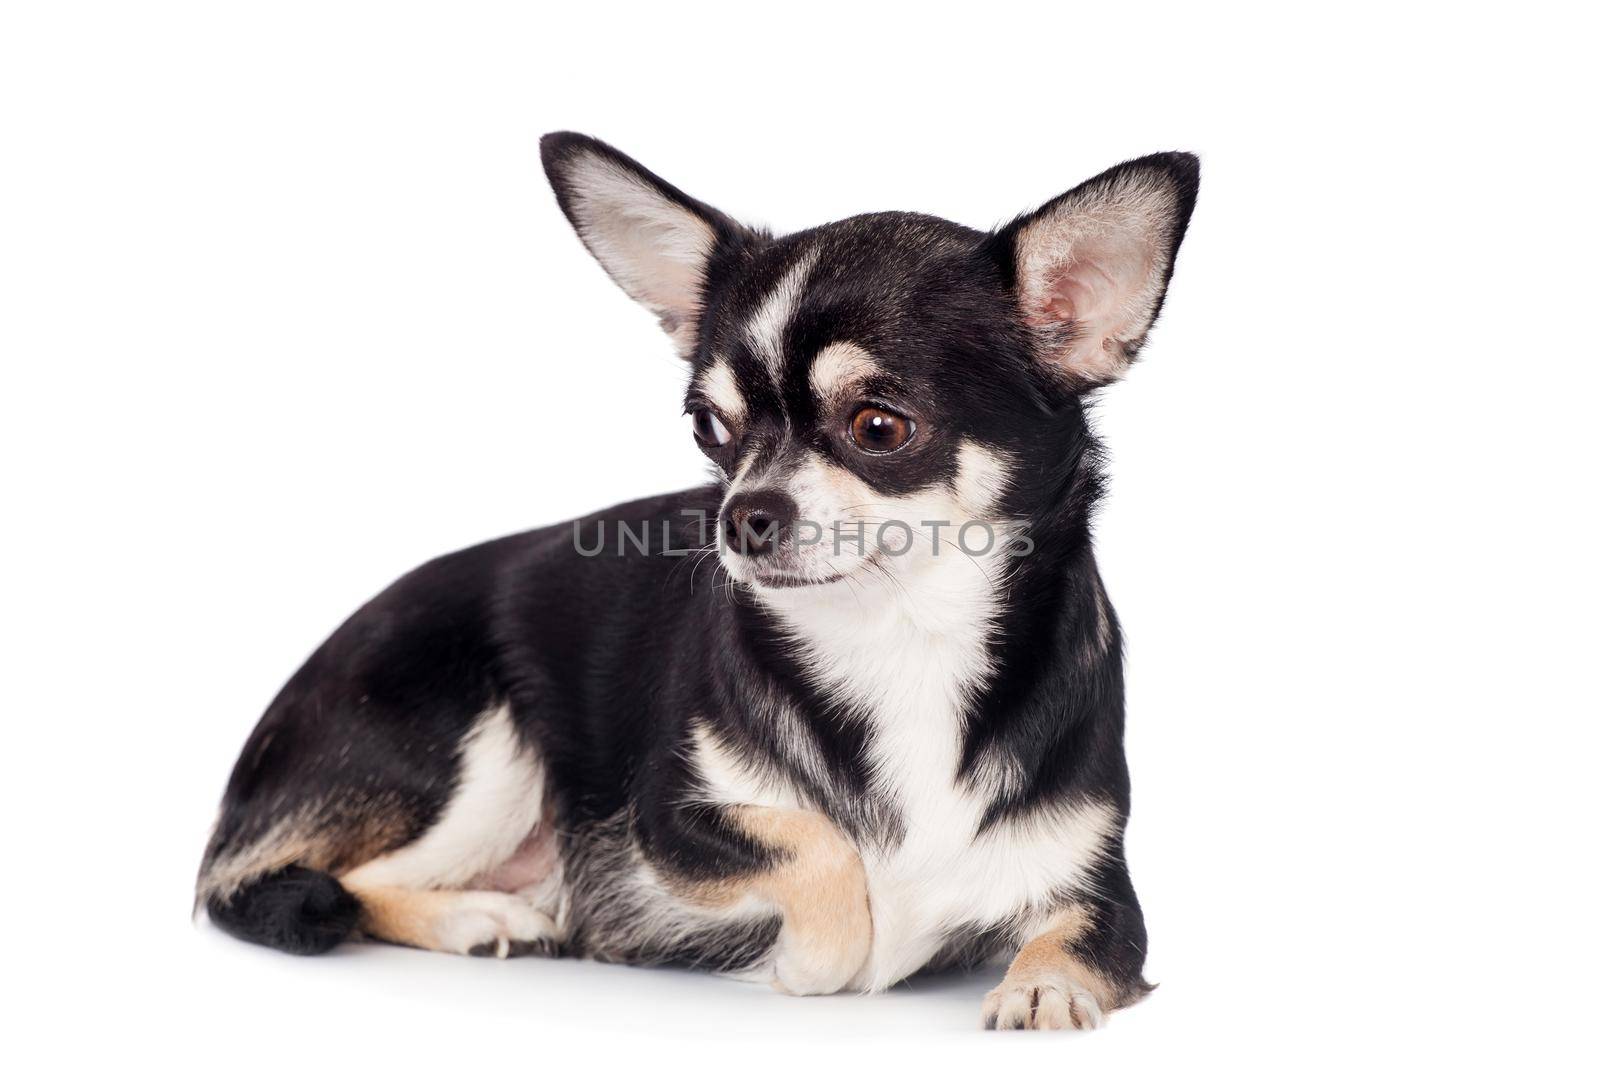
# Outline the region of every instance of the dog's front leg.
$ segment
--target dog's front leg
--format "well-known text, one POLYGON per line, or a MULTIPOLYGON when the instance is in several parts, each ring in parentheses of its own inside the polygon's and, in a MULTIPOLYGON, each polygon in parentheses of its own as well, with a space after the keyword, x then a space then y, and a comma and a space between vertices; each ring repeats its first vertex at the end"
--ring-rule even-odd
POLYGON ((1039 1030, 1092 1029, 1101 1025, 1107 1013, 1136 1001, 1152 988, 1141 977, 1145 940, 1143 920, 1136 903, 1118 903, 1106 898, 1092 904, 1070 904, 1045 917, 1038 934, 1021 945, 1002 982, 985 997, 982 1008, 983 1024, 990 1029, 1030 1029, 1039 1030))
POLYGON ((872 927, 864 868, 857 850, 827 817, 815 812, 738 804, 719 809, 729 826, 760 846, 764 859, 756 868, 723 880, 697 882, 689 892, 704 903, 725 905, 752 895, 773 906, 782 916, 782 927, 771 958, 775 989, 797 995, 834 993, 844 988, 864 965, 871 947, 872 927))

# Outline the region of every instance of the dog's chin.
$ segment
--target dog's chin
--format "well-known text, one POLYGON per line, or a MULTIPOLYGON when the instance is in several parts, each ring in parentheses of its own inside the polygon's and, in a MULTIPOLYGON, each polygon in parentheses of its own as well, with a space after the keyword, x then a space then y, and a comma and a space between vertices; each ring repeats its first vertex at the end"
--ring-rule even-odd
POLYGON ((778 564, 754 563, 742 558, 731 559, 723 557, 723 566, 735 580, 763 590, 781 591, 817 589, 835 585, 850 577, 857 568, 853 567, 848 570, 834 570, 821 574, 810 574, 778 564))

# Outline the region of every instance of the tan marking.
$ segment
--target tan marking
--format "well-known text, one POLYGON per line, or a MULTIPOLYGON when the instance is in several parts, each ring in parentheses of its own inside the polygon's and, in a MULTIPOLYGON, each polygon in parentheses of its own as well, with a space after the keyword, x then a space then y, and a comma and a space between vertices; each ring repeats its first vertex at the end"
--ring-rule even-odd
POLYGON ((717 407, 722 415, 738 424, 745 419, 747 413, 744 399, 733 372, 725 360, 717 359, 700 375, 699 388, 708 400, 717 407))
POLYGON ((214 858, 202 871, 197 886, 197 902, 213 897, 226 898, 261 876, 293 864, 339 874, 393 849, 410 835, 409 816, 397 801, 382 796, 346 801, 334 801, 281 819, 272 829, 244 847, 214 858))
POLYGON ((1018 952, 1007 972, 1007 981, 1037 982, 1059 975, 1066 975, 1086 988, 1104 1005, 1110 1006, 1115 1000, 1111 986, 1099 973, 1080 961, 1068 948, 1089 931, 1091 919, 1087 909, 1075 904, 1063 910, 1045 933, 1026 943, 1018 952))
POLYGON ((877 367, 871 356, 866 350, 851 342, 836 342, 827 346, 817 354, 812 363, 809 376, 813 393, 821 400, 836 400, 848 392, 853 385, 876 371, 877 367))
POLYGON ((420 890, 346 884, 362 905, 360 928, 364 934, 389 942, 436 951, 506 956, 519 949, 519 943, 554 942, 558 932, 552 920, 518 895, 495 892, 444 890, 420 890))
POLYGON ((714 907, 731 907, 751 894, 777 907, 783 918, 783 927, 774 954, 774 984, 783 991, 802 994, 838 991, 864 964, 871 944, 872 924, 864 869, 856 849, 824 815, 814 812, 739 804, 725 809, 731 821, 751 837, 775 851, 779 858, 768 870, 715 882, 701 882, 683 887, 682 892, 696 903, 714 907))
POLYGON ((1071 904, 1052 917, 1044 932, 1025 943, 1014 958, 1002 982, 985 997, 982 1014, 986 1024, 1002 1029, 1091 1029, 1099 1025, 1103 1014, 1126 1003, 1107 978, 1078 958, 1070 949, 1090 930, 1093 917, 1086 907, 1071 904))
POLYGON ((439 935, 440 922, 448 907, 448 901, 459 894, 452 891, 420 891, 386 888, 363 888, 355 891, 363 907, 360 926, 364 933, 385 941, 434 950, 442 950, 439 935))

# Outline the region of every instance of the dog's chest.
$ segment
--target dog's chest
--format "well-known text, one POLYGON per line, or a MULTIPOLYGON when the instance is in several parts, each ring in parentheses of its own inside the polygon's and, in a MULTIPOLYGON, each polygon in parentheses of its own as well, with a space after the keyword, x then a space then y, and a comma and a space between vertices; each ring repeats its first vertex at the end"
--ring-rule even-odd
POLYGON ((885 715, 873 739, 873 789, 888 797, 900 817, 902 834, 888 842, 862 841, 861 853, 867 876, 873 923, 873 944, 869 962, 855 983, 859 988, 883 988, 919 970, 953 937, 995 927, 1015 926, 1019 932, 1038 919, 1052 898, 1079 885, 1111 828, 1112 813, 1097 803, 1038 811, 1019 819, 1003 820, 980 831, 982 821, 1006 778, 999 767, 980 765, 977 774, 958 780, 963 730, 963 696, 932 683, 920 695, 914 716, 885 715))
MULTIPOLYGON (((897 818, 899 832, 883 836, 864 834, 857 842, 866 872, 873 924, 873 943, 868 962, 853 984, 862 989, 886 987, 920 969, 952 938, 986 928, 1033 922, 1053 897, 1080 884, 1111 830, 1113 812, 1093 802, 1041 810, 979 830, 983 817, 1001 790, 1016 787, 1002 762, 992 758, 958 781, 968 696, 989 672, 985 622, 979 615, 971 625, 932 632, 917 626, 886 627, 867 634, 822 626, 810 630, 811 666, 819 683, 829 686, 868 726, 869 789, 897 818)), ((751 776, 725 759, 701 760, 714 795, 732 802, 804 807, 804 801, 769 775, 751 776)))

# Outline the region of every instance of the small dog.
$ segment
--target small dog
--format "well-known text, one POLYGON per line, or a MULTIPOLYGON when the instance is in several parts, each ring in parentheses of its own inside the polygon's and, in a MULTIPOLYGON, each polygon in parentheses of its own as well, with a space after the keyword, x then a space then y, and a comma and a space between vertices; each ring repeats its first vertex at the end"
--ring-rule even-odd
POLYGON ((1122 163, 991 234, 909 212, 865 215, 783 237, 741 225, 593 138, 561 132, 542 139, 542 159, 560 206, 590 251, 623 290, 654 313, 690 369, 685 411, 717 482, 449 554, 408 574, 350 617, 285 685, 248 740, 233 772, 200 871, 197 899, 230 934, 297 954, 322 953, 354 935, 472 956, 570 955, 634 963, 676 963, 754 978, 794 995, 882 989, 922 971, 1015 957, 980 1013, 989 1028, 1086 1029, 1145 994, 1146 931, 1122 852, 1128 806, 1120 632, 1091 552, 1090 517, 1102 488, 1101 450, 1085 417, 1085 395, 1128 370, 1158 313, 1198 190, 1198 159, 1174 152, 1122 163), (695 580, 703 562, 723 580, 695 580))

